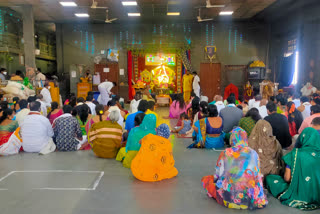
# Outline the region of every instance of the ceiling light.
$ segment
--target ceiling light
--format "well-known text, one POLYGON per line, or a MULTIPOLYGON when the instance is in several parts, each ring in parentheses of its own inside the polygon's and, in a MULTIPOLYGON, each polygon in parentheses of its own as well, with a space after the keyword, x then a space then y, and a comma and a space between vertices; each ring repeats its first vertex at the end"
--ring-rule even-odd
POLYGON ((65 7, 75 7, 78 5, 74 2, 60 2, 61 5, 65 7))
POLYGON ((76 13, 75 16, 83 18, 81 17, 89 17, 89 14, 85 13, 76 13))
POLYGON ((211 5, 207 8, 221 8, 225 7, 225 5, 211 5))
POLYGON ((170 16, 180 16, 180 12, 167 12, 167 15, 170 16))
POLYGON ((222 11, 218 14, 221 16, 226 16, 234 14, 233 13, 233 11, 222 11))
POLYGON ((136 6, 137 4, 137 2, 135 1, 123 1, 122 4, 124 6, 136 6))
POLYGON ((141 14, 139 13, 128 13, 128 16, 141 16, 141 14))

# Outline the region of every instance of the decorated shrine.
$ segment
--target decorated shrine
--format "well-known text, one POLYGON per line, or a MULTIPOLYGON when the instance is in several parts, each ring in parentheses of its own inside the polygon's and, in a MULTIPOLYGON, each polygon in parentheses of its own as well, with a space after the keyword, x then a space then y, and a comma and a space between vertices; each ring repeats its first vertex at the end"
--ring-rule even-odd
MULTIPOLYGON (((176 93, 182 93, 182 77, 184 73, 185 68, 181 54, 171 53, 155 53, 137 54, 133 54, 130 50, 128 53, 128 64, 132 63, 132 70, 133 68, 132 77, 133 85, 130 87, 136 88, 137 84, 143 85, 140 82, 144 83, 144 86, 150 86, 152 93, 159 95, 166 95, 176 93)), ((186 51, 186 57, 189 61, 190 57, 190 51, 186 51)))

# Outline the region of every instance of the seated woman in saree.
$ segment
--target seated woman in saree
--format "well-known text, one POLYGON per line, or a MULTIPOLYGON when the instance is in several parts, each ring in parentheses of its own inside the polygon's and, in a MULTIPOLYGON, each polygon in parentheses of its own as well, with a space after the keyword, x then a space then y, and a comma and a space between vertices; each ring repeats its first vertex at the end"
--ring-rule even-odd
POLYGON ((246 114, 243 118, 240 119, 239 123, 239 127, 245 130, 246 131, 248 136, 250 136, 253 129, 258 121, 262 119, 257 108, 251 108, 246 114))
POLYGON ((110 112, 108 120, 103 120, 103 115, 99 114, 100 119, 99 122, 95 122, 91 127, 89 134, 89 140, 93 151, 97 157, 104 158, 115 158, 121 146, 122 134, 122 127, 116 122, 119 120, 120 114, 116 109, 110 112))
POLYGON ((292 102, 288 102, 287 105, 287 111, 283 114, 287 117, 289 124, 289 130, 290 134, 292 137, 298 134, 300 133, 298 132, 301 126, 303 121, 303 117, 300 111, 297 110, 295 104, 292 102))
POLYGON ((259 167, 259 158, 257 153, 252 149, 248 147, 247 140, 247 135, 245 131, 238 127, 233 130, 230 139, 230 144, 233 148, 228 148, 220 154, 219 158, 216 165, 216 174, 203 177, 202 180, 202 185, 207 192, 208 196, 214 198, 219 204, 228 208, 239 209, 251 209, 249 210, 264 208, 268 203, 267 198, 264 192, 262 178, 259 167))
POLYGON ((123 166, 127 168, 131 168, 131 163, 140 149, 141 146, 140 141, 142 138, 149 134, 156 134, 156 117, 152 114, 150 114, 145 116, 142 122, 139 127, 136 127, 131 130, 128 137, 126 147, 126 154, 123 161, 123 166))
POLYGON ((47 116, 47 117, 49 120, 52 125, 54 121, 54 120, 62 115, 63 113, 62 109, 59 108, 59 104, 56 102, 52 102, 51 105, 51 111, 47 116))
POLYGON ((267 188, 273 196, 278 198, 282 204, 303 210, 311 210, 320 208, 320 184, 319 180, 320 176, 320 136, 317 130, 310 127, 304 130, 299 137, 301 147, 295 148, 289 153, 283 157, 286 167, 284 177, 277 175, 270 175, 266 177, 267 188))
POLYGON ((11 136, 19 126, 18 122, 12 120, 14 116, 14 113, 12 109, 11 109, 8 108, 3 111, 2 110, 2 115, 0 118, 0 146, 8 142, 8 141, 11 136))
POLYGON ((187 106, 184 100, 183 95, 184 94, 178 94, 177 99, 178 100, 174 100, 170 106, 169 113, 169 117, 171 118, 178 119, 182 113, 186 113, 187 109, 192 105, 187 106))
POLYGON ((82 133, 83 136, 87 136, 86 126, 92 127, 90 123, 92 122, 91 120, 92 118, 91 111, 88 105, 84 104, 83 104, 76 107, 77 116, 76 117, 80 125, 80 126, 82 133))
POLYGON ((144 137, 141 141, 141 147, 139 151, 132 161, 131 166, 132 175, 139 180, 149 182, 154 182, 172 178, 177 176, 178 172, 174 165, 175 163, 172 152, 172 146, 170 141, 166 137, 170 137, 170 130, 167 124, 163 124, 158 127, 157 131, 157 135, 150 134, 144 137))
POLYGON ((260 160, 260 164, 261 174, 265 177, 270 174, 276 174, 278 175, 283 173, 284 169, 284 164, 282 160, 283 153, 281 145, 273 134, 272 129, 270 123, 264 120, 259 120, 256 125, 252 131, 248 141, 249 142, 248 146, 258 153, 260 160))
MULTIPOLYGON (((126 146, 129 135, 130 132, 125 132, 123 135, 123 141, 121 145, 122 148, 119 151, 117 155, 116 160, 121 162, 122 161, 123 161, 126 155, 126 146)), ((139 113, 135 116, 134 121, 134 127, 139 127, 141 124, 146 114, 144 113, 139 113)))
POLYGON ((218 111, 216 106, 214 105, 210 105, 209 104, 208 109, 209 114, 207 118, 202 119, 196 122, 193 128, 194 128, 193 138, 195 139, 195 143, 191 144, 188 148, 204 148, 213 149, 220 148, 224 147, 224 139, 223 126, 223 122, 222 118, 218 116, 218 111))

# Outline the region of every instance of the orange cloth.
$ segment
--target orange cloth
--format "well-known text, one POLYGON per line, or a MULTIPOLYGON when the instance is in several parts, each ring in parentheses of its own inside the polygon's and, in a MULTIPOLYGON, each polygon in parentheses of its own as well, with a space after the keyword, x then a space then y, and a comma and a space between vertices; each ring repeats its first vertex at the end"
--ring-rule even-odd
POLYGON ((229 97, 231 93, 234 93, 236 97, 236 100, 238 100, 239 93, 238 91, 238 87, 237 87, 233 84, 232 83, 230 84, 225 88, 224 95, 224 100, 225 100, 229 97))
POLYGON ((141 147, 138 153, 133 160, 131 164, 131 170, 134 176, 138 179, 142 181, 152 182, 159 181, 172 178, 178 175, 178 171, 174 166, 175 162, 173 157, 171 144, 169 140, 165 138, 151 134, 146 135, 141 141, 141 147))

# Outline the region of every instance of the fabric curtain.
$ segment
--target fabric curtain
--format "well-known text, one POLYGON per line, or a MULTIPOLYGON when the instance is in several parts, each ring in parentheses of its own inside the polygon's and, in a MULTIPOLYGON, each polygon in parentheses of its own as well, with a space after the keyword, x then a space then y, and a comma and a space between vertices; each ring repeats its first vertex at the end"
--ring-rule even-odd
POLYGON ((278 83, 279 81, 280 88, 289 86, 291 83, 292 82, 295 69, 295 54, 290 55, 292 56, 287 57, 283 57, 281 61, 281 67, 280 74, 278 78, 278 83))
POLYGON ((128 51, 127 54, 128 60, 127 58, 128 68, 128 78, 129 94, 129 100, 132 100, 133 99, 132 90, 133 92, 132 85, 132 72, 133 66, 132 51, 128 51))

